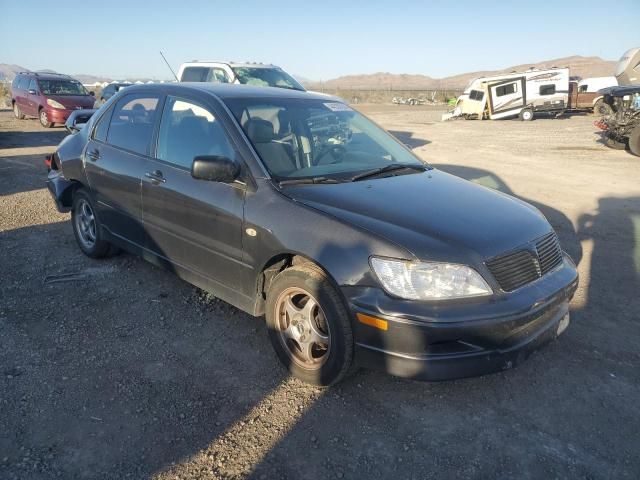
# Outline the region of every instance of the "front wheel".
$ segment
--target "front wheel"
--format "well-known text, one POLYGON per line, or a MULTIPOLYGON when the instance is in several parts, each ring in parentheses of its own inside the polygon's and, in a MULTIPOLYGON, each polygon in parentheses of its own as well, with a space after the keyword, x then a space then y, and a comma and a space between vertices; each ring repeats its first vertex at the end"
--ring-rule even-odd
POLYGON ((21 120, 25 118, 25 116, 20 109, 17 103, 15 101, 13 105, 13 110, 14 116, 15 118, 21 120))
POLYGON ((613 112, 611 106, 606 103, 601 99, 594 104, 594 109, 593 111, 594 115, 599 116, 607 116, 612 114, 613 112))
POLYGON ((341 297, 322 270, 312 264, 302 264, 284 270, 273 281, 267 294, 266 317, 270 340, 278 357, 291 374, 305 382, 316 385, 325 386, 337 383, 345 377, 352 365, 354 344, 349 316, 341 297))
POLYGON ((93 202, 88 193, 84 190, 79 190, 74 193, 72 211, 72 224, 75 238, 80 248, 84 254, 92 258, 101 258, 107 256, 111 253, 111 247, 110 243, 104 240, 99 221, 96 215, 93 202))
POLYGON ((41 109, 39 113, 39 120, 42 126, 46 128, 50 128, 54 125, 53 123, 49 121, 48 115, 45 109, 41 109))
POLYGON ((533 110, 530 108, 526 108, 521 111, 519 115, 520 120, 525 121, 529 121, 533 120, 534 116, 533 110))

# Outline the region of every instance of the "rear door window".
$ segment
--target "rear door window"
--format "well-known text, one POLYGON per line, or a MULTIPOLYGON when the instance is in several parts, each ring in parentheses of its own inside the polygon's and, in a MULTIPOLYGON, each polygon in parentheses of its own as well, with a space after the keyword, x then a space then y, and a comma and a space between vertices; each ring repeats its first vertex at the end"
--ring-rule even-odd
POLYGON ((128 95, 120 99, 115 106, 108 129, 107 142, 111 145, 143 155, 149 155, 151 143, 159 102, 159 97, 151 95, 139 94, 137 95, 128 95))
POLYGON ((201 82, 224 83, 228 83, 229 81, 225 72, 225 71, 220 68, 210 67, 186 67, 183 71, 181 82, 201 82))
POLYGON ((98 121, 94 130, 93 135, 93 139, 102 142, 106 142, 107 136, 111 115, 113 111, 113 107, 106 111, 98 121))
POLYGON ((37 90, 37 85, 35 79, 32 78, 29 83, 28 88, 28 90, 37 90))
POLYGON ((234 158, 234 151, 225 131, 216 116, 208 109, 189 100, 168 96, 165 105, 158 137, 157 158, 187 169, 191 168, 194 157, 207 155, 234 158))

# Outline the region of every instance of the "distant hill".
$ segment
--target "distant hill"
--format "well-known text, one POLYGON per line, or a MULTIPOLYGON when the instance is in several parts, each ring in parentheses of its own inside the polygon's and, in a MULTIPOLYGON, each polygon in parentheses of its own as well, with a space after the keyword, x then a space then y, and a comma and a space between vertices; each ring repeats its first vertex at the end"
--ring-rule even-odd
POLYGON ((443 88, 456 89, 464 88, 471 80, 478 77, 524 70, 531 68, 569 67, 571 75, 583 78, 605 76, 610 76, 614 74, 616 62, 604 60, 598 57, 571 56, 562 58, 513 66, 499 70, 491 70, 471 72, 437 79, 429 76, 417 74, 412 75, 406 74, 397 74, 382 72, 370 74, 352 75, 343 76, 323 82, 303 82, 308 88, 317 89, 323 87, 329 89, 387 89, 402 90, 439 89, 443 88))
MULTIPOLYGON (((572 76, 585 77, 609 76, 614 74, 616 62, 604 60, 598 57, 571 56, 541 62, 529 63, 513 66, 499 70, 469 72, 443 78, 434 78, 426 75, 416 74, 397 74, 385 72, 343 76, 320 83, 298 75, 294 76, 310 89, 382 89, 405 90, 436 89, 462 89, 473 79, 482 76, 525 70, 529 68, 569 67, 572 76)), ((76 73, 73 77, 85 84, 92 84, 98 82, 108 82, 115 80, 141 81, 146 82, 154 79, 134 77, 114 79, 107 77, 76 73)), ((12 81, 17 72, 30 70, 20 66, 0 63, 0 81, 12 81)))

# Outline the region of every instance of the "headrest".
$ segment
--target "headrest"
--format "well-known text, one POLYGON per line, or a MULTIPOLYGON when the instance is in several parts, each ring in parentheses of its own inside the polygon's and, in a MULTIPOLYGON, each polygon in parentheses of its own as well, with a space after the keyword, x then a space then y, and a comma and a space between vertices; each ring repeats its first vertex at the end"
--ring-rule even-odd
POLYGON ((180 122, 179 126, 181 130, 199 130, 203 133, 206 133, 208 123, 205 117, 197 116, 193 115, 184 117, 180 122))
POLYGON ((274 136, 274 127, 271 122, 257 118, 247 120, 246 127, 246 131, 248 136, 253 143, 267 143, 273 140, 274 136))

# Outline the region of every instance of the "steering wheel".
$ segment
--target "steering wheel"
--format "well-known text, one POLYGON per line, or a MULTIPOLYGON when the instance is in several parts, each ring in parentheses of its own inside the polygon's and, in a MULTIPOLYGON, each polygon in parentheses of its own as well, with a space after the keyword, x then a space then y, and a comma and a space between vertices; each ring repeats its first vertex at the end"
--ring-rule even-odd
POLYGON ((338 163, 342 160, 347 151, 345 147, 339 144, 326 146, 323 150, 321 150, 315 158, 315 165, 320 165, 320 160, 330 153, 334 160, 328 164, 333 164, 338 163))

